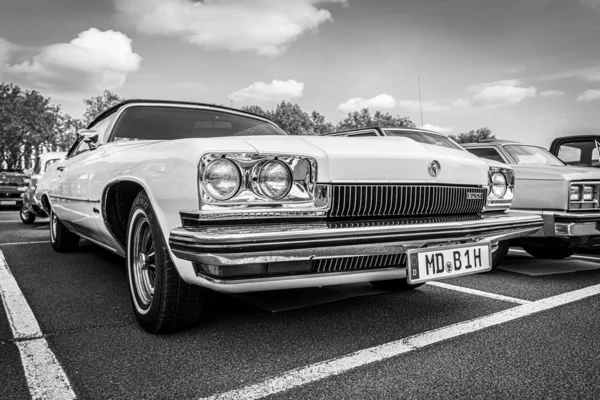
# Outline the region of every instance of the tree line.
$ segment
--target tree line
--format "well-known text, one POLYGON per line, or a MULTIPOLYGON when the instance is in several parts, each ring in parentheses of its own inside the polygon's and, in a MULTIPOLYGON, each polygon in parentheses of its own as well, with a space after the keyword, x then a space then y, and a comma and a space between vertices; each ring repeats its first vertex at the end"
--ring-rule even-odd
MULTIPOLYGON (((67 151, 76 139, 77 131, 85 127, 100 113, 123 100, 119 95, 107 90, 100 95, 84 99, 85 111, 81 118, 75 118, 62 111, 60 107, 51 103, 51 99, 34 90, 24 90, 12 83, 0 83, 0 167, 11 169, 24 169, 31 168, 32 161, 38 155, 47 151, 67 151)), ((367 108, 349 113, 336 124, 326 120, 325 116, 316 111, 306 112, 297 104, 285 100, 276 105, 274 109, 266 109, 255 105, 242 107, 241 109, 270 119, 291 135, 318 135, 333 131, 377 126, 384 127, 400 127, 415 128, 410 118, 379 111, 373 113, 367 108)), ((486 127, 450 136, 459 143, 479 141, 496 137, 486 127)))

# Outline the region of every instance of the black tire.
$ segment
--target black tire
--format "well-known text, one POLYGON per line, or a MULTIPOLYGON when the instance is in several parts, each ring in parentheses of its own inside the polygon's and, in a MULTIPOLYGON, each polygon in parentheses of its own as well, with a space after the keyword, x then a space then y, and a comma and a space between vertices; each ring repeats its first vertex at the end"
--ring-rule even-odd
POLYGON ((19 214, 22 222, 27 225, 29 224, 33 224, 35 222, 36 218, 36 214, 28 210, 28 208, 23 204, 20 209, 20 210, 19 214))
POLYGON ((131 208, 127 228, 127 270, 130 292, 134 313, 139 324, 146 330, 152 333, 162 333, 189 327, 197 323, 201 315, 206 295, 206 289, 188 284, 181 279, 168 253, 167 245, 148 197, 142 190, 136 197, 131 208))
POLYGON ((556 259, 554 260, 563 259, 572 256, 576 252, 577 248, 575 247, 570 247, 553 244, 554 245, 522 245, 523 249, 532 256, 537 259, 556 259))
POLYGON ((509 241, 501 241, 498 243, 498 247, 497 249, 492 255, 492 270, 494 270, 500 265, 501 265, 505 258, 509 250, 510 246, 510 245, 509 241))
POLYGON ((50 212, 50 241, 53 248, 56 252, 64 253, 77 250, 79 245, 80 237, 66 228, 51 209, 50 212))
POLYGON ((413 290, 423 285, 424 283, 413 284, 409 284, 406 279, 397 279, 393 280, 372 281, 370 282, 372 286, 378 289, 391 291, 396 292, 408 291, 413 290))

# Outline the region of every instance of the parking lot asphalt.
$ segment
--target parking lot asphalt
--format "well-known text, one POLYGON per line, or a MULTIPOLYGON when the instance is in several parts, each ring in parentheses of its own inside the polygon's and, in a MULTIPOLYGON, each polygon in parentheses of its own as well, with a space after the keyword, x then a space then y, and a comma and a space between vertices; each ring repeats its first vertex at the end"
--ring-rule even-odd
MULTIPOLYGON (((0 215, 0 249, 49 346, 78 398, 172 398, 195 399, 238 390, 233 398, 258 398, 257 392, 243 389, 270 379, 282 388, 269 393, 272 398, 545 398, 599 398, 600 388, 597 378, 600 369, 599 330, 600 296, 593 295, 481 329, 467 331, 446 340, 436 340, 424 347, 414 347, 405 353, 381 359, 369 359, 370 350, 435 331, 430 336, 466 322, 511 312, 558 295, 567 295, 600 284, 600 269, 539 276, 500 271, 443 281, 451 287, 428 284, 412 292, 371 294, 274 313, 235 297, 213 293, 207 299, 209 311, 200 324, 188 330, 160 336, 150 335, 137 326, 131 311, 124 260, 83 241, 77 253, 56 254, 49 245, 47 219, 28 226, 18 221, 18 212, 2 211, 0 215), (330 361, 313 381, 291 383, 285 378, 290 371, 317 366, 330 361), (356 368, 329 371, 357 352, 356 368), (463 292, 461 288, 474 289, 483 293, 463 292)), ((6 384, 0 385, 0 399, 29 398, 28 377, 4 308, 0 312, 0 375, 6 384)), ((587 254, 586 261, 600 264, 600 257, 587 254)), ((516 263, 525 256, 515 252, 509 259, 516 263)), ((300 291, 288 291, 285 296, 303 296, 300 291)), ((576 258, 561 262, 568 267, 576 258)))

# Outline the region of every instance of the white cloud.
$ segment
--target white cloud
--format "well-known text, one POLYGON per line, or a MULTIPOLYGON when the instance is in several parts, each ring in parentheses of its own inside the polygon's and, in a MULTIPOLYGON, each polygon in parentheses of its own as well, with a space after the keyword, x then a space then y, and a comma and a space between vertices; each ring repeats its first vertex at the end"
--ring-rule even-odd
POLYGON ((421 109, 428 112, 445 111, 450 109, 449 105, 440 104, 434 101, 427 101, 419 102, 419 100, 396 100, 396 103, 400 110, 406 112, 419 112, 421 109))
POLYGON ((361 97, 351 98, 344 102, 339 105, 338 108, 340 111, 347 112, 357 111, 366 108, 378 110, 387 109, 392 109, 396 107, 396 101, 391 95, 383 93, 378 95, 371 98, 363 98, 361 97))
POLYGON ((539 93, 540 97, 557 97, 564 96, 566 93, 562 91, 554 90, 547 90, 545 91, 540 91, 539 93))
POLYGON ((480 103, 486 105, 492 105, 497 106, 515 104, 527 98, 534 97, 537 91, 536 87, 524 87, 505 84, 495 84, 486 87, 472 96, 475 103, 480 103))
POLYGON ((151 35, 177 36, 191 43, 212 49, 226 49, 234 51, 254 51, 260 54, 272 56, 285 51, 286 47, 306 31, 314 30, 324 23, 332 20, 331 13, 326 9, 318 8, 316 4, 329 3, 339 3, 346 4, 346 0, 206 0, 202 1, 182 0, 115 0, 118 12, 128 20, 134 23, 140 32, 151 35))
POLYGON ((8 75, 34 87, 61 92, 90 92, 116 88, 122 86, 128 74, 137 70, 140 65, 141 57, 132 51, 131 40, 121 32, 111 31, 101 31, 95 28, 79 33, 78 37, 67 43, 49 45, 31 59, 5 67, 8 75))
POLYGON ((599 12, 600 12, 600 0, 580 0, 581 3, 590 7, 599 12))
POLYGON ((458 109, 481 108, 493 108, 515 104, 529 98, 537 96, 537 89, 532 86, 525 86, 518 80, 503 80, 476 85, 469 88, 469 91, 473 93, 470 98, 459 98, 453 101, 453 107, 458 109))
POLYGON ((557 73, 550 74, 542 76, 538 79, 545 81, 549 81, 566 79, 573 78, 579 78, 591 82, 600 82, 600 66, 596 65, 587 67, 570 69, 557 73))
POLYGON ((424 124, 421 128, 423 129, 441 133, 444 134, 448 134, 452 132, 453 131, 453 127, 442 127, 431 124, 424 124))
POLYGON ((600 89, 590 89, 583 92, 577 97, 577 101, 580 102, 588 102, 596 100, 600 100, 600 89))
POLYGON ((304 83, 290 79, 286 81, 274 80, 270 83, 262 82, 263 81, 256 82, 245 88, 237 91, 228 96, 232 101, 246 102, 252 102, 261 103, 269 101, 278 101, 301 97, 303 95, 304 83))

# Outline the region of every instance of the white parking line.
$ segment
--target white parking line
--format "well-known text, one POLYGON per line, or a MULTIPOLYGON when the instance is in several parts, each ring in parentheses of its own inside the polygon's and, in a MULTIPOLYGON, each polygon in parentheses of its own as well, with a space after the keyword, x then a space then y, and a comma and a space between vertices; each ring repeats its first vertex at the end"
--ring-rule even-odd
MULTIPOLYGON (((600 257, 586 256, 575 254, 566 259, 577 259, 592 260, 598 262, 600 262, 600 257)), ((519 253, 528 254, 526 251, 522 250, 515 249, 511 249, 510 252, 515 252, 519 253)))
POLYGON ((454 285, 447 284, 440 282, 428 282, 427 285, 460 292, 468 294, 480 296, 494 299, 498 300, 520 304, 527 304, 531 302, 531 301, 501 295, 468 288, 454 285))
POLYGON ((22 222, 21 220, 0 220, 0 223, 11 223, 22 222))
POLYGON ((37 241, 19 242, 1 243, 0 242, 0 246, 19 245, 32 244, 49 243, 49 241, 48 240, 44 240, 42 241, 37 241))
POLYGON ((43 335, 36 319, 11 272, 1 251, 0 252, 0 294, 13 335, 20 353, 22 363, 30 394, 33 399, 75 399, 75 394, 66 375, 43 335))
POLYGON ((257 399, 289 390, 293 388, 340 374, 356 368, 403 354, 443 341, 521 318, 600 294, 600 284, 589 287, 521 305, 504 311, 426 332, 396 341, 358 351, 348 355, 289 371, 253 385, 205 398, 206 399, 257 399))

